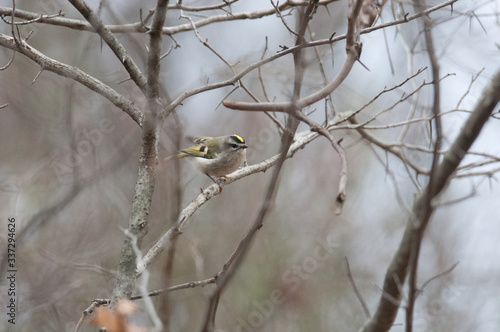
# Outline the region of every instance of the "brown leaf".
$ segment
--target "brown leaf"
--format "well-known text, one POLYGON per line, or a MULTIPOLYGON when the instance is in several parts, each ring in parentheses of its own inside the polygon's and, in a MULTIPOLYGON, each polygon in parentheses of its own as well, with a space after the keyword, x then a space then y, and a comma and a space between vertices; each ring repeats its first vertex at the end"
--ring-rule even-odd
POLYGON ((137 327, 133 324, 128 322, 128 316, 138 311, 137 305, 128 300, 120 300, 116 306, 116 310, 112 311, 107 308, 98 307, 96 311, 96 315, 90 322, 90 324, 95 325, 99 325, 105 327, 107 331, 112 332, 144 332, 148 331, 144 328, 137 327))
POLYGON ((103 326, 110 332, 124 332, 126 331, 125 327, 126 323, 126 317, 113 312, 107 308, 99 307, 96 311, 96 315, 90 322, 90 324, 103 326))

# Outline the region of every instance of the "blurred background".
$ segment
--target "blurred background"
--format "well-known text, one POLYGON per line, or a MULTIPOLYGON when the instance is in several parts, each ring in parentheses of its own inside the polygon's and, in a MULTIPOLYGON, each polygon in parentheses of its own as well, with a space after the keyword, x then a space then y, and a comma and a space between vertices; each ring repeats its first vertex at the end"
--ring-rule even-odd
MULTIPOLYGON (((10 66, 0 73, 0 105, 9 104, 0 111, 0 243, 3 262, 7 245, 7 218, 16 218, 18 314, 15 327, 0 319, 1 331, 73 331, 81 315, 93 299, 110 297, 132 201, 141 144, 141 130, 128 116, 100 96, 77 83, 47 71, 18 53, 10 66)), ((338 157, 325 138, 318 138, 285 162, 275 203, 238 273, 221 297, 216 323, 219 331, 356 331, 367 320, 350 284, 345 259, 349 262, 351 274, 372 313, 377 305, 386 269, 401 239, 418 184, 425 185, 426 177, 409 172, 401 161, 361 139, 359 133, 342 125, 332 132, 346 150, 349 168, 346 204, 340 217, 334 214, 340 166, 338 157)), ((415 314, 415 331, 498 331, 500 327, 500 233, 499 188, 495 170, 500 159, 498 108, 495 117, 488 122, 464 163, 478 166, 461 169, 461 177, 452 181, 438 202, 443 203, 433 217, 425 235, 419 265, 419 285, 458 263, 452 271, 430 282, 418 299, 415 314)), ((248 141, 248 164, 255 164, 278 153, 281 139, 274 123, 264 114, 229 110, 222 106, 221 100, 252 101, 244 90, 230 86, 189 97, 165 123, 149 231, 142 244, 144 252, 166 231, 178 213, 211 181, 181 160, 179 173, 167 158, 178 150, 177 133, 182 147, 189 145, 189 136, 238 134, 248 141), (181 194, 174 186, 179 176, 181 194)), ((442 106, 446 148, 451 144, 500 62, 500 2, 461 0, 430 15, 435 24, 433 31, 441 67, 442 106)), ((171 285, 209 278, 219 271, 251 225, 261 205, 272 171, 238 180, 198 210, 178 242, 171 285)), ((356 64, 346 80, 332 95, 333 108, 323 101, 306 110, 320 124, 340 113, 358 110, 386 88, 393 88, 429 64, 418 21, 361 35, 363 65, 356 64)), ((22 37, 33 31, 28 43, 50 57, 85 71, 145 108, 145 99, 112 53, 96 34, 43 24, 19 26, 22 37)), ((431 75, 429 68, 404 85, 380 96, 357 115, 362 122, 373 118, 371 133, 391 144, 406 130, 405 144, 432 149, 429 121, 416 121, 409 126, 388 126, 403 122, 413 110, 416 118, 429 118, 432 98, 431 75), (418 93, 402 102, 398 101, 418 89, 418 93)), ((293 44, 295 39, 275 14, 258 19, 222 22, 198 28, 200 36, 238 71, 293 44)), ((164 37, 164 52, 171 52, 162 60, 162 83, 170 99, 198 87, 230 78, 233 73, 214 53, 202 45, 192 30, 164 37)), ((290 54, 244 76, 243 83, 262 101, 288 101, 293 83, 293 60, 290 54)), ((171 331, 193 331, 200 327, 212 285, 170 293, 171 331)), ((318 56, 328 79, 332 79, 345 60, 345 41, 306 50, 307 68, 302 95, 321 89, 324 83, 318 56)), ((343 0, 320 6, 310 25, 308 39, 325 39, 345 33, 348 1, 343 0)), ((139 22, 139 8, 146 15, 154 1, 103 1, 101 16, 106 25, 139 22)), ((16 8, 42 14, 65 13, 66 18, 83 19, 68 2, 60 0, 17 0, 16 8)), ((116 34, 141 68, 145 69, 147 34, 116 34)), ((376 24, 389 22, 414 9, 408 4, 389 0, 376 24)), ((150 267, 149 291, 164 288, 165 254, 150 267)), ((270 1, 240 1, 231 6, 233 14, 272 7, 270 1)), ((407 157, 424 168, 430 167, 431 154, 408 148, 407 157)), ((173 27, 189 23, 177 9, 168 11, 166 26, 173 27)), ((205 12, 183 12, 195 21, 227 12, 216 10, 205 12)), ((4 274, 0 283, 0 305, 6 308, 7 286, 4 274)), ((0 66, 6 66, 14 52, 1 48, 0 66)), ((404 310, 400 311, 393 331, 404 331, 404 310)), ((283 12, 290 27, 295 27, 295 12, 283 12)), ((137 325, 150 325, 144 312, 137 314, 137 325)), ((0 22, 0 33, 10 35, 10 25, 0 22)), ((206 1, 192 1, 183 5, 206 6, 206 1)), ((86 321, 81 331, 96 331, 86 321)), ((1 7, 12 7, 12 1, 0 0, 1 7)), ((161 312, 162 296, 153 299, 161 312)), ((96 11, 100 2, 87 1, 96 11)), ((427 1, 430 7, 441 1, 427 1)), ((299 132, 309 129, 301 124, 299 132)))

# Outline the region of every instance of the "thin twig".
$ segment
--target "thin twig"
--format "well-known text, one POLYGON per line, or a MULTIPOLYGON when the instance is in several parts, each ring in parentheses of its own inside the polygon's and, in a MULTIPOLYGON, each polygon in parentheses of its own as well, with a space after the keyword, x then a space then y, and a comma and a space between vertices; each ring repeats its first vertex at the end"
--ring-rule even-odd
MULTIPOLYGON (((261 67, 259 67, 257 68, 258 72, 259 82, 261 86, 262 91, 264 95, 265 100, 268 102, 270 102, 270 100, 268 96, 267 97, 267 93, 263 78, 262 79, 261 67)), ((264 59, 268 49, 268 38, 266 35, 265 40, 265 46, 261 56, 260 60, 264 59)))
POLYGON ((224 7, 228 7, 240 0, 224 0, 219 4, 211 5, 196 7, 188 6, 184 5, 179 2, 175 3, 177 4, 168 5, 168 10, 178 9, 186 11, 198 12, 203 11, 208 11, 218 9, 223 9, 224 7))
MULTIPOLYGON (((186 92, 175 99, 168 107, 168 109, 172 109, 183 103, 186 99, 198 94, 226 86, 233 85, 243 77, 252 71, 283 56, 295 53, 300 46, 293 46, 285 49, 275 54, 248 66, 236 75, 224 81, 206 85, 186 92)), ((459 0, 450 0, 446 2, 414 15, 405 17, 403 20, 397 20, 382 26, 378 26, 369 31, 366 29, 360 31, 360 34, 366 33, 389 26, 405 23, 440 9, 459 0)), ((273 112, 278 110, 283 112, 288 107, 290 107, 289 103, 274 103, 259 103, 258 106, 253 104, 248 105, 244 103, 239 103, 240 106, 245 104, 245 110, 255 110, 250 108, 254 108, 258 111, 258 107, 269 108, 267 109, 260 109, 260 111, 268 111, 273 112)), ((307 43, 301 47, 305 48, 323 45, 330 45, 344 39, 346 39, 347 35, 339 35, 339 36, 307 43)), ((199 28, 199 22, 195 22, 195 26, 199 28)), ((340 72, 338 78, 340 81, 340 74, 347 74, 344 72, 340 72)), ((304 108, 309 105, 296 105, 304 108)), ((356 58, 352 61, 355 62, 356 58)), ((328 91, 325 91, 328 95, 328 91)))
POLYGON ((457 103, 456 109, 459 109, 461 104, 464 99, 469 93, 474 83, 484 70, 486 68, 482 68, 478 73, 471 78, 471 81, 466 91, 461 97, 457 103))
POLYGON ((367 305, 364 299, 358 289, 352 276, 349 264, 347 257, 344 257, 344 261, 346 266, 347 274, 348 279, 355 293, 355 294, 359 301, 363 309, 365 316, 368 320, 371 316, 367 305))
POLYGON ((347 159, 344 148, 340 145, 337 141, 326 128, 315 122, 311 119, 300 112, 295 112, 294 116, 295 116, 301 121, 309 125, 312 131, 318 132, 321 135, 328 139, 330 143, 339 156, 341 161, 341 168, 339 174, 339 181, 337 193, 335 201, 336 201, 336 205, 335 214, 340 215, 342 211, 343 206, 346 200, 347 174, 347 159))
POLYGON ((197 27, 195 23, 192 19, 191 17, 184 15, 182 11, 181 12, 180 18, 184 18, 188 20, 190 23, 195 34, 199 41, 213 53, 230 68, 232 68, 231 64, 213 48, 212 48, 208 42, 208 40, 203 40, 197 29, 197 27))
POLYGON ((132 58, 126 51, 124 47, 108 28, 103 23, 99 16, 82 0, 68 0, 85 18, 110 48, 126 69, 131 78, 142 91, 146 93, 147 80, 137 65, 132 58))
POLYGON ((167 52, 160 56, 160 60, 161 60, 168 56, 174 48, 174 47, 172 44, 169 49, 168 48, 167 52))
MULTIPOLYGON (((318 64, 323 81, 323 85, 326 86, 328 83, 328 79, 326 73, 325 67, 323 63, 323 59, 321 55, 320 54, 319 47, 315 45, 314 49, 316 57, 317 61, 318 59, 318 64)), ((331 95, 330 95, 326 98, 325 99, 325 103, 329 103, 330 104, 331 114, 335 116, 335 107, 333 103, 333 100, 331 95)), ((312 31, 308 25, 308 30, 309 36, 311 40, 314 40, 314 36, 312 31)), ((328 116, 326 104, 325 106, 325 125, 328 121, 328 116)))
POLYGON ((439 278, 452 272, 452 270, 460 263, 458 262, 457 262, 451 266, 451 267, 436 275, 432 277, 425 282, 423 284, 420 288, 419 293, 418 291, 417 296, 421 294, 426 286, 431 282, 438 278, 439 278))
POLYGON ((77 324, 75 328, 74 332, 78 332, 87 316, 94 312, 97 307, 110 305, 109 304, 109 299, 94 299, 91 303, 91 305, 83 311, 82 315, 77 324))
POLYGON ((271 4, 274 8, 276 10, 276 14, 281 20, 283 24, 290 33, 296 36, 298 36, 298 33, 296 32, 289 26, 281 12, 280 8, 279 7, 279 0, 276 5, 273 0, 270 0, 271 4))
POLYGON ((44 20, 56 17, 61 17, 65 15, 62 11, 57 12, 59 13, 48 15, 44 14, 40 14, 40 16, 26 21, 18 22, 10 21, 6 19, 3 15, 1 17, 4 22, 8 24, 21 25, 28 25, 34 23, 40 22, 44 20))
POLYGON ((42 66, 34 78, 31 83, 32 86, 38 78, 40 76, 44 69, 42 66))
MULTIPOLYGON (((146 295, 149 297, 157 296, 165 293, 190 288, 203 287, 210 284, 214 284, 216 282, 217 278, 218 277, 214 277, 206 279, 197 281, 188 282, 169 287, 165 289, 158 290, 150 292, 146 295)), ((143 295, 135 295, 130 298, 131 300, 135 300, 143 298, 143 295)))
MULTIPOLYGON (((11 22, 10 21, 11 30, 11 34, 16 44, 19 45, 22 43, 22 40, 19 33, 19 30, 17 30, 18 33, 16 35, 16 32, 17 27, 15 27, 15 20, 13 15, 11 22)), ((16 11, 16 0, 12 0, 12 13, 15 13, 16 11)))
MULTIPOLYGON (((163 325, 154 306, 150 296, 148 296, 147 288, 149 281, 149 272, 145 271, 138 280, 137 287, 141 294, 144 301, 145 306, 145 310, 154 325, 150 331, 153 332, 157 332, 162 331, 163 325)), ((124 229, 123 231, 125 235, 129 238, 131 245, 135 253, 136 261, 139 262, 142 257, 141 251, 138 246, 138 237, 134 234, 129 231, 129 229, 124 229)))
POLYGON ((5 70, 12 64, 16 54, 16 52, 14 52, 10 60, 9 61, 5 66, 1 67, 0 66, 0 71, 4 71, 5 70))
MULTIPOLYGON (((441 99, 440 88, 440 67, 434 44, 432 33, 432 23, 430 17, 424 15, 422 19, 425 39, 425 43, 430 62, 433 81, 433 101, 432 108, 434 116, 434 122, 436 133, 432 163, 430 170, 429 182, 427 188, 428 192, 424 196, 428 200, 425 202, 427 210, 432 211, 432 199, 437 195, 433 191, 440 189, 434 185, 437 179, 440 156, 439 150, 441 149, 443 137, 443 131, 440 114, 441 110, 440 103, 441 99)), ((406 309, 406 332, 413 332, 413 317, 417 292, 417 283, 418 265, 422 238, 424 229, 420 218, 410 218, 411 221, 415 223, 412 234, 413 239, 412 241, 409 264, 409 275, 408 282, 409 286, 408 297, 408 301, 406 309)), ((414 0, 414 7, 420 11, 424 10, 425 4, 425 0, 414 0)))

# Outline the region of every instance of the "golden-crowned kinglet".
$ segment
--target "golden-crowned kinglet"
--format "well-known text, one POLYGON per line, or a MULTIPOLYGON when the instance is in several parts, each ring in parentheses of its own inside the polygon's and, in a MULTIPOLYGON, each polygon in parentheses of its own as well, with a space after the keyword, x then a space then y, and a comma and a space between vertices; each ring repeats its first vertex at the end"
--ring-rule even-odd
POLYGON ((248 146, 242 137, 233 134, 231 135, 216 137, 196 137, 193 141, 197 144, 182 150, 177 155, 178 159, 186 157, 201 173, 205 174, 215 182, 214 177, 222 177, 233 172, 241 166, 246 160, 246 149, 248 146))

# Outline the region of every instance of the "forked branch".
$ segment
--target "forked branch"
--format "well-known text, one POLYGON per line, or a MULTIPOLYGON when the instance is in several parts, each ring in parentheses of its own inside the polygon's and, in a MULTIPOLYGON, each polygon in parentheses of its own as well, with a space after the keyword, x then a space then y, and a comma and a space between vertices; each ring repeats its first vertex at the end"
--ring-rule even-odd
POLYGON ((103 96, 116 106, 121 109, 126 113, 140 126, 142 126, 143 118, 142 112, 133 102, 117 92, 107 85, 77 68, 55 60, 45 55, 29 45, 24 40, 17 44, 13 38, 0 33, 0 46, 2 46, 18 52, 24 55, 39 65, 43 70, 47 70, 55 73, 61 76, 75 80, 93 91, 103 96))
POLYGON ((500 100, 500 70, 494 76, 490 85, 484 90, 468 120, 449 150, 445 153, 442 160, 436 169, 434 180, 431 184, 433 188, 426 187, 416 196, 411 216, 407 223, 403 238, 387 270, 384 280, 383 293, 380 298, 375 315, 366 324, 360 331, 364 332, 377 332, 388 331, 392 326, 400 306, 402 295, 402 287, 407 277, 410 258, 414 241, 421 241, 422 237, 435 208, 430 202, 443 191, 445 187, 452 177, 471 146, 477 138, 487 120, 500 100), (414 237, 416 232, 419 237, 414 237))

